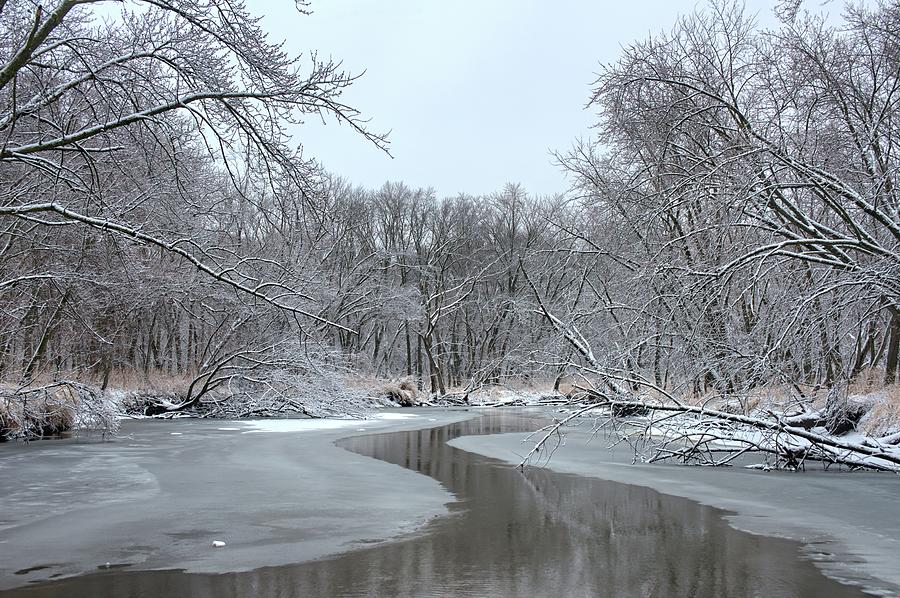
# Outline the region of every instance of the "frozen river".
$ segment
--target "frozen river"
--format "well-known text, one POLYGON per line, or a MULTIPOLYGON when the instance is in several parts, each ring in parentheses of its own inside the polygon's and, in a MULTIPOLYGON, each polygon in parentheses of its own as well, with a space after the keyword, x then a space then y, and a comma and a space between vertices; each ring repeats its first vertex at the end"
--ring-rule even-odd
POLYGON ((265 422, 157 421, 128 422, 116 442, 49 441, 0 447, 0 596, 118 597, 473 596, 541 596, 846 597, 866 595, 856 586, 840 583, 822 574, 801 542, 738 531, 725 520, 725 512, 645 487, 533 468, 522 474, 506 463, 446 444, 465 442, 464 436, 508 433, 484 439, 511 439, 510 433, 533 429, 537 422, 524 412, 497 414, 419 410, 363 422, 310 423, 301 420, 265 422), (212 548, 214 540, 225 541, 226 547, 212 548))

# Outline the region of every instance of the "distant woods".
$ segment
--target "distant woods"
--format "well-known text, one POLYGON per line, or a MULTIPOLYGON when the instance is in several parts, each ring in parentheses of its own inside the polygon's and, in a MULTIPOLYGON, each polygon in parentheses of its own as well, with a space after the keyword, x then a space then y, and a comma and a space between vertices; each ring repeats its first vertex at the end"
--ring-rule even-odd
POLYGON ((880 384, 897 382, 900 343, 900 204, 896 187, 900 84, 900 12, 894 2, 849 8, 840 30, 791 10, 777 31, 763 31, 736 5, 715 2, 660 36, 626 46, 617 62, 601 68, 589 104, 599 117, 589 136, 556 157, 574 185, 553 197, 534 197, 515 184, 482 196, 438 198, 433 191, 391 182, 376 190, 355 187, 292 149, 289 128, 311 114, 338 119, 375 145, 386 145, 339 96, 354 79, 333 62, 284 55, 239 2, 139 2, 107 21, 95 17, 94 2, 60 0, 50 8, 21 0, 0 3, 0 380, 22 386, 66 377, 108 385, 140 385, 162 377, 181 380, 180 397, 187 405, 210 393, 291 387, 300 378, 352 370, 382 377, 412 376, 438 395, 486 384, 586 380, 623 391, 739 395, 770 384, 825 388, 865 376, 880 384))

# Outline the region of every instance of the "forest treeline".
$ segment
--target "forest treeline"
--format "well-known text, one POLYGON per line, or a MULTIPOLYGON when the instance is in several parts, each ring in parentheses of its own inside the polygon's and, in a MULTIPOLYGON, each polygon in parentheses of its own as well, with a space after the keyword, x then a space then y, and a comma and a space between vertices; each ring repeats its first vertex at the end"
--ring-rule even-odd
POLYGON ((70 378, 104 387, 180 379, 181 406, 191 406, 212 392, 234 396, 302 388, 305 379, 353 371, 383 378, 411 377, 430 393, 464 392, 488 384, 558 385, 561 379, 582 380, 623 393, 744 396, 760 387, 827 388, 863 377, 879 385, 897 383, 900 344, 900 202, 896 188, 900 134, 900 8, 893 2, 848 5, 839 27, 804 13, 796 3, 783 4, 780 27, 764 31, 738 3, 715 2, 680 20, 670 31, 624 47, 618 61, 601 67, 589 100, 597 125, 556 160, 570 175, 573 188, 542 198, 513 183, 480 196, 438 197, 434 191, 392 182, 367 190, 333 174, 292 146, 292 127, 310 113, 338 120, 381 148, 387 144, 339 95, 355 79, 335 62, 285 55, 238 0, 137 2, 115 19, 97 19, 94 1, 58 0, 52 9, 21 0, 0 3, 0 308, 0 380, 19 389, 70 378))

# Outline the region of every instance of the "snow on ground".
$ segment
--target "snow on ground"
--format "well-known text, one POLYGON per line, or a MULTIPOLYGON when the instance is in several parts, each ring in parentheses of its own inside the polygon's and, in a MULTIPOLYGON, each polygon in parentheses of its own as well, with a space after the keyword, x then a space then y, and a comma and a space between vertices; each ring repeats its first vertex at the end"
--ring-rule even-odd
POLYGON ((394 413, 388 412, 386 413, 380 413, 369 419, 397 420, 401 420, 415 418, 420 416, 412 413, 394 413))
POLYGON ((221 430, 241 430, 245 433, 272 432, 277 433, 340 429, 341 428, 358 427, 361 421, 381 420, 393 421, 400 420, 408 420, 421 417, 413 413, 403 413, 386 412, 373 415, 365 420, 351 419, 272 419, 244 420, 229 422, 243 427, 241 428, 225 427, 217 428, 221 430))
POLYGON ((237 422, 246 428, 243 433, 258 433, 262 432, 277 433, 329 430, 357 426, 360 420, 318 419, 266 419, 264 420, 244 420, 237 422))

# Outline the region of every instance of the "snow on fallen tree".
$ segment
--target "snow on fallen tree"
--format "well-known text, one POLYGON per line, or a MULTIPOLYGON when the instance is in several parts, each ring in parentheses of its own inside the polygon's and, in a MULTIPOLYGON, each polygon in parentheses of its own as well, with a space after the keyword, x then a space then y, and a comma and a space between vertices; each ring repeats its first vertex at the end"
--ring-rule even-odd
POLYGON ((215 389, 205 393, 189 404, 178 394, 161 396, 150 394, 129 401, 131 414, 160 418, 197 417, 212 418, 280 417, 339 418, 366 419, 374 409, 396 406, 387 396, 372 389, 351 384, 348 374, 333 372, 301 375, 282 371, 272 371, 263 376, 253 377, 233 376, 215 389))
POLYGON ((110 396, 95 387, 71 381, 60 381, 36 387, 0 387, 0 442, 15 439, 30 439, 56 435, 66 432, 98 432, 103 435, 114 434, 118 429, 119 405, 110 396))
POLYGON ((721 466, 730 464, 739 457, 751 453, 761 453, 773 459, 758 466, 794 470, 802 468, 806 461, 818 461, 827 465, 838 464, 854 468, 900 472, 900 432, 874 439, 858 433, 841 435, 828 431, 829 419, 821 414, 814 420, 810 413, 788 415, 768 409, 749 415, 719 410, 703 405, 692 405, 673 400, 659 400, 648 397, 616 396, 589 388, 581 388, 584 402, 569 414, 536 432, 537 441, 518 467, 523 467, 539 455, 554 450, 561 444, 564 428, 586 417, 595 417, 597 429, 612 430, 617 444, 623 442, 630 444, 637 459, 650 463, 671 460, 692 464, 721 466), (638 418, 620 417, 616 413, 646 410, 650 415, 638 418))
MULTIPOLYGON (((375 385, 360 382, 340 352, 326 350, 320 346, 311 347, 291 336, 274 338, 264 337, 253 343, 242 341, 227 345, 232 335, 227 335, 217 348, 205 359, 192 379, 180 391, 168 393, 142 393, 125 401, 128 412, 135 415, 171 418, 188 416, 222 418, 302 416, 315 418, 335 417, 366 418, 374 409, 395 406, 387 394, 375 385)), ((232 327, 232 332, 253 319, 251 314, 232 327)))
POLYGON ((850 467, 900 473, 900 434, 896 429, 881 438, 859 434, 857 426, 876 404, 871 398, 849 396, 838 386, 831 387, 823 409, 813 409, 809 399, 794 402, 796 412, 775 408, 774 404, 748 408, 752 402, 748 396, 713 395, 699 404, 693 404, 634 373, 603 366, 595 356, 589 342, 575 326, 556 317, 549 309, 523 267, 522 272, 535 297, 541 314, 583 360, 582 364, 569 363, 592 384, 577 386, 579 406, 573 412, 536 432, 537 442, 518 466, 523 467, 540 454, 551 452, 562 443, 562 432, 566 426, 585 416, 599 417, 597 429, 612 430, 617 443, 628 442, 634 450, 635 457, 647 462, 670 460, 702 465, 728 465, 740 456, 759 452, 775 459, 771 465, 767 462, 759 466, 798 470, 811 460, 850 467), (722 407, 711 408, 717 400, 722 407))

